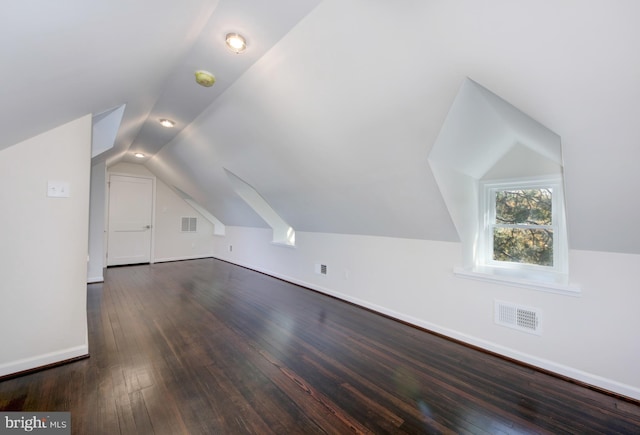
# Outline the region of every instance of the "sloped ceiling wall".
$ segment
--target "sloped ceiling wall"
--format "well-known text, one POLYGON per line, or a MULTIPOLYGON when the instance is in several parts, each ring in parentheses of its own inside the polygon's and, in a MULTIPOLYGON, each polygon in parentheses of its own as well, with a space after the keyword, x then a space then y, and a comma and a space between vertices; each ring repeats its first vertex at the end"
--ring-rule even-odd
POLYGON ((361 234, 452 241, 458 238, 426 159, 460 85, 467 75, 562 136, 571 249, 640 253, 640 206, 634 191, 640 186, 639 158, 640 118, 640 29, 636 19, 640 14, 640 3, 633 1, 608 1, 515 2, 507 0, 475 1, 414 1, 325 0, 219 98, 197 120, 147 164, 157 175, 193 196, 226 225, 266 226, 232 191, 222 169, 227 168, 256 189, 297 231, 361 234))
MULTIPOLYGON (((640 203, 635 192, 640 185, 640 172, 635 167, 640 158, 640 25, 640 3, 635 0, 552 1, 472 0, 324 0, 223 93, 190 125, 146 164, 160 178, 190 195, 226 225, 266 227, 265 223, 233 191, 225 174, 225 168, 253 186, 296 231, 360 234, 449 241, 457 241, 456 232, 426 159, 464 77, 470 77, 557 133, 563 142, 570 247, 574 249, 640 253, 640 203)), ((80 0, 57 2, 8 0, 0 17, 0 57, 9 61, 0 70, 0 149, 88 113, 100 113, 126 103, 126 119, 118 134, 118 153, 131 145, 162 91, 164 81, 176 70, 218 8, 218 0, 88 2, 80 0)))
POLYGON ((140 129, 140 120, 145 118, 155 102, 155 97, 162 89, 163 82, 202 30, 218 4, 218 0, 140 0, 136 1, 122 0, 96 1, 74 0, 57 1, 35 0, 27 2, 19 0, 7 0, 2 3, 0 18, 0 57, 3 63, 0 73, 0 149, 4 148, 89 113, 98 114, 126 104, 127 117, 119 132, 118 148, 127 149, 140 129))

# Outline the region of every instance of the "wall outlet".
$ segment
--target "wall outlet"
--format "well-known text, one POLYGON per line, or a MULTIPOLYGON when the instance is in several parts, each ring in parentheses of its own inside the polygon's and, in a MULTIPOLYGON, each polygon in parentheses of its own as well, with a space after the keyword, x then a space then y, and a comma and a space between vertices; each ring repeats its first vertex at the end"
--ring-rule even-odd
POLYGON ((231 252, 233 251, 233 246, 231 245, 228 246, 228 251, 231 252))

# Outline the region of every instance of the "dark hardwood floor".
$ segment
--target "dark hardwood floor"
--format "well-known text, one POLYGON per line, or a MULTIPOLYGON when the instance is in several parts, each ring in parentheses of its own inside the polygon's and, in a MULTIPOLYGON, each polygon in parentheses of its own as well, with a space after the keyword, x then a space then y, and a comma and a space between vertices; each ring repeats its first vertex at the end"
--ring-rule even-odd
POLYGON ((503 434, 518 433, 625 434, 640 433, 640 406, 477 351, 324 295, 220 261, 210 259, 107 269, 104 284, 88 285, 88 305, 90 358, 0 382, 0 411, 70 411, 74 434, 181 434, 442 433, 503 434))

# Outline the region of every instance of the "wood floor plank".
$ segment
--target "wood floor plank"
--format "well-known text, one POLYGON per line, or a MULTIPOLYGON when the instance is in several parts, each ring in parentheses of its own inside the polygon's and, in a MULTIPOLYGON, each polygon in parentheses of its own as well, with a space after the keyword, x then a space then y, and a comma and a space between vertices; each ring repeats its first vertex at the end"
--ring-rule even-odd
POLYGON ((536 433, 541 434, 575 433, 640 434, 640 404, 590 389, 465 346, 296 285, 217 260, 202 260, 108 268, 104 284, 89 284, 87 305, 91 358, 0 382, 0 411, 71 411, 73 434, 280 434, 341 434, 345 433, 406 434, 435 433, 490 434, 536 433))

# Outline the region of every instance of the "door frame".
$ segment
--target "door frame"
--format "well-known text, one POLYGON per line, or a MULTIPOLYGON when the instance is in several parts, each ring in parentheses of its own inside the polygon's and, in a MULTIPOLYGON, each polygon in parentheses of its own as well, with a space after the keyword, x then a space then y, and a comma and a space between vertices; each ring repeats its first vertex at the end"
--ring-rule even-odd
POLYGON ((107 186, 105 218, 106 223, 105 234, 105 254, 104 263, 106 268, 108 261, 107 257, 109 250, 108 238, 110 222, 110 207, 111 195, 110 197, 111 179, 111 175, 135 178, 150 179, 152 183, 151 204, 151 223, 150 246, 150 264, 155 264, 155 258, 154 252, 155 242, 155 234, 156 218, 155 214, 156 194, 156 176, 151 176, 119 172, 108 172, 107 182, 107 186))

